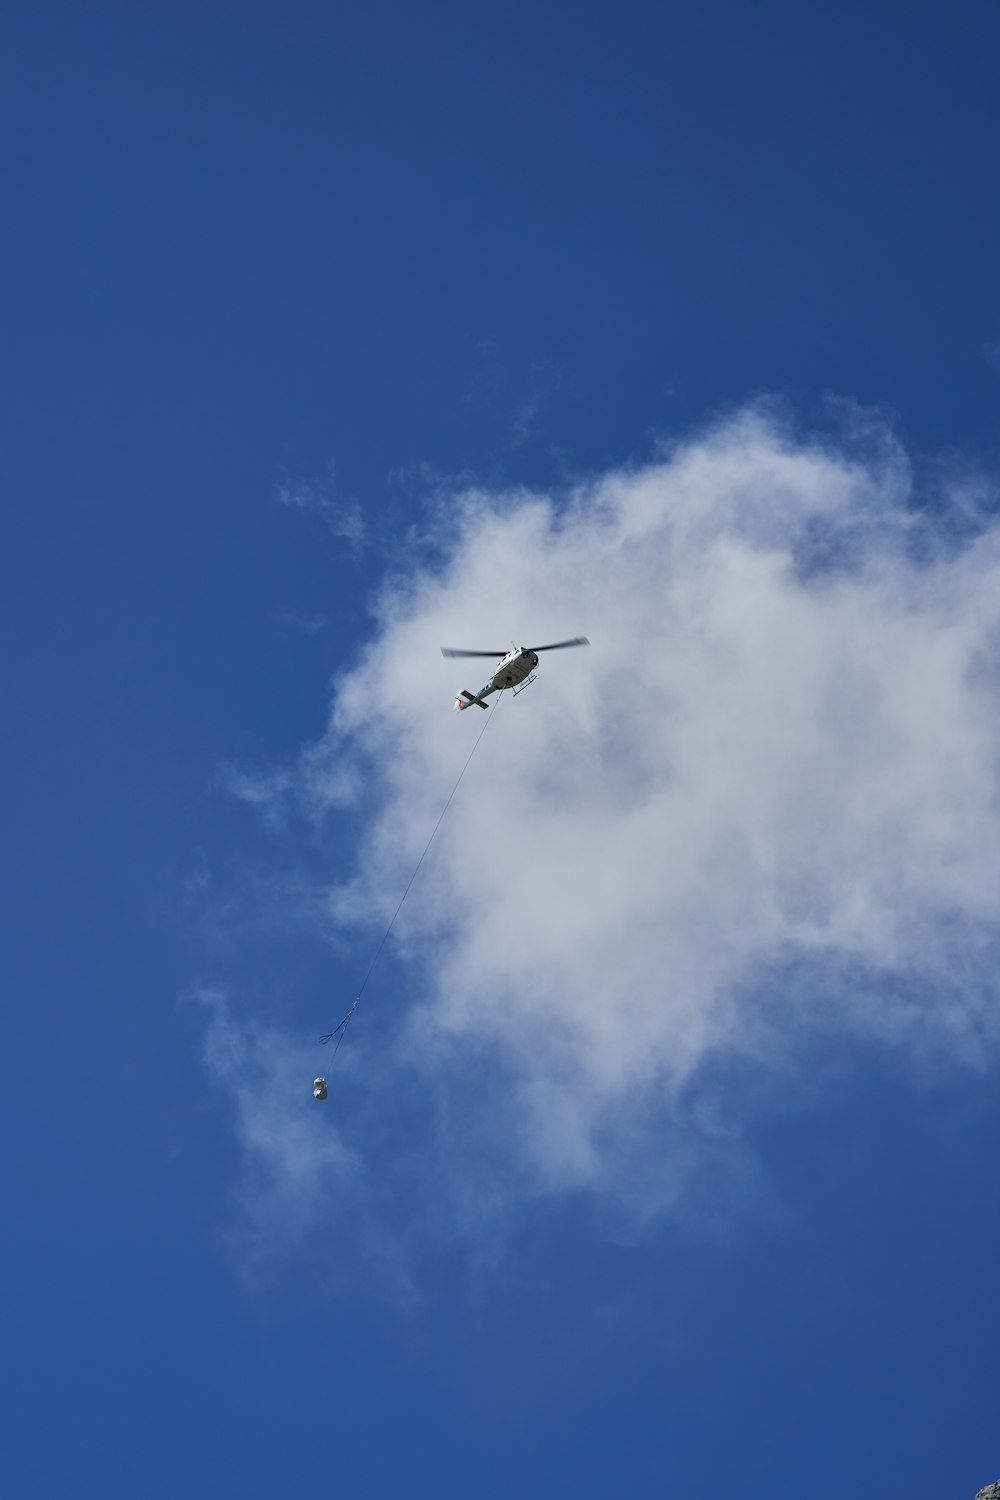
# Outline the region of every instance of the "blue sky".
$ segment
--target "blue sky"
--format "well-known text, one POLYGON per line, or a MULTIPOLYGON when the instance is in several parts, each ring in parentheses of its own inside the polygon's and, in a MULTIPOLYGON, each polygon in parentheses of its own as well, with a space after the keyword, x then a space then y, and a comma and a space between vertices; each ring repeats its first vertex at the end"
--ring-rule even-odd
POLYGON ((327 1483, 370 1495, 708 1494, 967 1497, 1000 1472, 996 1359, 1000 1012, 996 987, 1000 329, 995 6, 459 5, 9 6, 2 27, 5 488, 2 602, 6 637, 5 1083, 6 1489, 20 1496, 270 1494, 327 1483), (478 727, 449 711, 458 678, 436 649, 583 633, 591 650, 546 659, 538 688, 499 709, 370 986, 322 1107, 308 1089, 329 1058, 314 1042, 344 1011, 478 727))

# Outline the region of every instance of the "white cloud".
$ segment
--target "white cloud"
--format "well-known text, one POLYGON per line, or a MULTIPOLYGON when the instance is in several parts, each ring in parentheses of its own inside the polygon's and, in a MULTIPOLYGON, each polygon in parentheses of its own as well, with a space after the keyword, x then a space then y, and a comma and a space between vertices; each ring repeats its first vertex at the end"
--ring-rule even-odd
POLYGON ((677 1198, 691 1160, 739 1125, 739 1107, 712 1099, 709 1071, 741 1058, 766 1071, 822 1030, 877 1038, 906 1052, 978 1066, 994 1055, 1000 1024, 994 975, 1000 893, 1000 531, 978 526, 956 541, 945 520, 917 519, 907 458, 877 419, 857 417, 839 442, 797 439, 767 408, 753 408, 666 452, 659 462, 598 477, 560 498, 466 490, 434 537, 433 560, 387 586, 364 662, 338 684, 328 732, 301 763, 298 794, 319 813, 365 788, 368 816, 354 880, 329 895, 338 922, 391 914, 482 719, 449 713, 454 689, 479 686, 490 664, 442 662, 439 644, 500 647, 588 633, 592 648, 543 657, 538 684, 516 702, 505 697, 395 931, 421 995, 408 1054, 448 1120, 475 1062, 477 1133, 494 1159, 516 1159, 522 1191, 610 1188, 661 1205, 677 1198), (336 767, 334 794, 325 793, 321 767, 336 767))
POLYGON ((288 770, 277 770, 268 772, 256 771, 225 764, 219 771, 219 781, 222 787, 236 798, 257 808, 265 819, 275 828, 283 822, 285 800, 294 789, 297 779, 288 770))
POLYGON ((301 482, 279 486, 277 498, 281 505, 302 511, 311 511, 321 516, 334 537, 346 541, 355 552, 365 545, 366 538, 366 528, 360 505, 356 500, 340 501, 333 498, 329 491, 330 486, 317 483, 301 482))
POLYGON ((515 413, 512 425, 512 436, 515 446, 525 443, 530 437, 542 403, 542 392, 533 390, 519 405, 515 413))
POLYGON ((274 616, 276 623, 288 629, 296 631, 307 636, 315 636, 327 629, 330 623, 327 616, 320 614, 303 614, 289 610, 277 612, 274 616))

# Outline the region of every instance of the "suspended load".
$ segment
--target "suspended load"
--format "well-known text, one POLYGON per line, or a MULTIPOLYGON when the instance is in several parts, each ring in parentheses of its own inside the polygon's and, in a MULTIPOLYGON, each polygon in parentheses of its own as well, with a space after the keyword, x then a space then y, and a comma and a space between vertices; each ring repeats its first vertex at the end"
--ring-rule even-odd
POLYGON ((313 1097, 318 1100, 326 1100, 328 1096, 327 1084, 325 1078, 319 1077, 314 1080, 313 1091, 313 1097))

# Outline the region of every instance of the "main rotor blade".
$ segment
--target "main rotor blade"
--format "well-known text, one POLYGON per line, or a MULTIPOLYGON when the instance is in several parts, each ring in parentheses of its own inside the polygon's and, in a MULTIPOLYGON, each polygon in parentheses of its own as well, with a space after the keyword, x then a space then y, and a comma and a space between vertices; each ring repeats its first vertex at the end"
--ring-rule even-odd
POLYGON ((538 652, 569 647, 585 646, 590 644, 588 638, 582 636, 543 646, 535 646, 527 648, 533 652, 538 652))
POLYGON ((448 658, 461 657, 487 657, 502 658, 507 654, 507 650, 491 651, 468 650, 453 648, 440 648, 443 656, 448 658))

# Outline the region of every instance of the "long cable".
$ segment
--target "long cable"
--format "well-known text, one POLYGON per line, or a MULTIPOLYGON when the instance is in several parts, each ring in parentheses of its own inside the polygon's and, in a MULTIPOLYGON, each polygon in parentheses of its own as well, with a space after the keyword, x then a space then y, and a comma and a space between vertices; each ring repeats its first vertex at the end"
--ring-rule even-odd
POLYGON ((334 1038, 338 1038, 334 1053, 335 1057, 343 1040, 350 1022, 353 1018, 369 980, 375 968, 401 909, 448 810, 460 786, 465 774, 495 712, 496 704, 491 708, 487 719, 477 737, 463 767, 426 843, 372 959, 362 982, 356 993, 350 1009, 336 1027, 319 1038, 320 1044, 326 1044, 334 1038))

